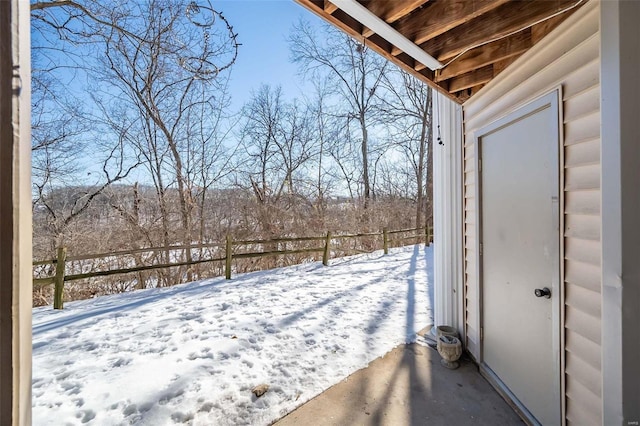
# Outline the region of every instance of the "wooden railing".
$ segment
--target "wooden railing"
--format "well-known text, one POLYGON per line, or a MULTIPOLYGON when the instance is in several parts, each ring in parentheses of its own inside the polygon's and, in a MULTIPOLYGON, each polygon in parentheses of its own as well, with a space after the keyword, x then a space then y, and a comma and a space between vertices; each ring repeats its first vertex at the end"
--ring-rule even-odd
POLYGON ((233 259, 240 259, 295 254, 322 253, 322 261, 324 266, 328 266, 331 252, 331 244, 332 240, 382 237, 382 247, 384 254, 388 254, 389 246, 395 242, 401 245, 407 240, 411 239, 417 242, 424 239, 425 245, 433 241, 432 227, 428 227, 389 231, 385 228, 380 232, 352 234, 340 234, 334 235, 330 232, 323 236, 280 238, 264 240, 233 240, 231 236, 227 235, 225 243, 182 245, 146 248, 106 253, 71 256, 67 256, 67 249, 63 247, 58 248, 56 258, 47 260, 33 261, 33 267, 42 267, 49 265, 50 273, 55 267, 55 274, 44 277, 34 277, 33 282, 34 288, 54 284, 54 309, 63 309, 63 291, 65 282, 91 278, 169 268, 194 265, 213 262, 225 262, 224 273, 226 279, 231 279, 233 259), (108 269, 70 274, 66 273, 68 262, 111 258, 144 253, 154 253, 181 250, 208 249, 220 249, 224 246, 224 256, 184 261, 135 266, 126 268, 108 269), (260 245, 277 246, 283 243, 318 242, 322 241, 322 245, 302 248, 264 251, 234 252, 234 248, 260 245))

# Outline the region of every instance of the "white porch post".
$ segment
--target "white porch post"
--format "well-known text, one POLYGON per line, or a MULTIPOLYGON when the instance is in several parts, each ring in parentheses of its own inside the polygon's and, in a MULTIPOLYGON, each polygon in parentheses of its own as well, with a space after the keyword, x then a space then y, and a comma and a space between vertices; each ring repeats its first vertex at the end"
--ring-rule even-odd
POLYGON ((462 234, 462 129, 461 121, 462 115, 461 107, 443 95, 434 91, 433 178, 434 257, 434 326, 449 325, 457 327, 462 337, 464 329, 463 300, 462 251, 463 247, 462 234), (437 143, 440 135, 443 144, 437 143))
POLYGON ((31 170, 30 115, 30 3, 22 0, 0 1, 0 244, 2 256, 0 256, 0 423, 15 425, 31 425, 31 321, 32 275, 31 268, 32 254, 31 247, 32 229, 30 175, 31 170))
POLYGON ((601 79, 602 143, 601 147, 602 165, 602 283, 602 332, 603 424, 631 425, 640 422, 640 276, 640 151, 640 81, 637 74, 640 69, 640 2, 624 0, 608 0, 601 3, 601 79))

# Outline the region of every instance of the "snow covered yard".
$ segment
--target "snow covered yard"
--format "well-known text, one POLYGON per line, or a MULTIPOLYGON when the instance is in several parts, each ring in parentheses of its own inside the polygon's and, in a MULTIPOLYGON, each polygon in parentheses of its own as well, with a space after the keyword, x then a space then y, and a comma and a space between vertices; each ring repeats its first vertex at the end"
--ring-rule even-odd
POLYGON ((236 276, 232 281, 213 279, 161 289, 148 290, 65 304, 65 311, 55 311, 50 307, 33 309, 33 425, 93 424, 98 425, 166 425, 179 424, 202 425, 267 425, 398 345, 415 340, 415 332, 431 323, 432 249, 417 245, 392 250, 386 257, 380 252, 333 260, 330 268, 314 263, 236 276), (263 383, 270 384, 269 392, 258 399, 250 392, 253 387, 263 383))

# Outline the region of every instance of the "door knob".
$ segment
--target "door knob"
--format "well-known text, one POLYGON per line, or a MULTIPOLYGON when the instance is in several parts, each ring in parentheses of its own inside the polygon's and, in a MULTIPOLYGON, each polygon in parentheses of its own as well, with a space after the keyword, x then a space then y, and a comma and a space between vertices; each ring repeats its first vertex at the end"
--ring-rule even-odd
POLYGON ((551 290, 547 287, 546 287, 539 289, 535 289, 535 291, 534 292, 536 297, 543 297, 547 298, 547 299, 551 297, 551 290))

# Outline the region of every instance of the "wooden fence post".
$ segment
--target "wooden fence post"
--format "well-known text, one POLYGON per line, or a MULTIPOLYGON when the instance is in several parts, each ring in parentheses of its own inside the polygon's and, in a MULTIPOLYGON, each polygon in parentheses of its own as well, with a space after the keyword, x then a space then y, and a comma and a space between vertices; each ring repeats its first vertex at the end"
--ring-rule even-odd
POLYGON ((57 251, 56 267, 56 271, 54 285, 54 309, 63 309, 63 298, 64 280, 66 265, 66 247, 59 247, 57 251))
POLYGON ((328 231, 326 237, 324 250, 323 257, 323 265, 328 267, 330 249, 331 233, 332 232, 328 231))
POLYGON ((226 251, 225 274, 225 278, 228 280, 232 279, 231 278, 232 256, 232 241, 231 236, 227 233, 226 240, 226 251))
POLYGON ((387 255, 388 253, 388 236, 387 229, 385 226, 383 229, 383 246, 384 254, 387 255))
POLYGON ((429 228, 428 224, 425 224, 425 229, 424 227, 425 235, 425 246, 426 248, 429 244, 430 237, 429 232, 429 228))

